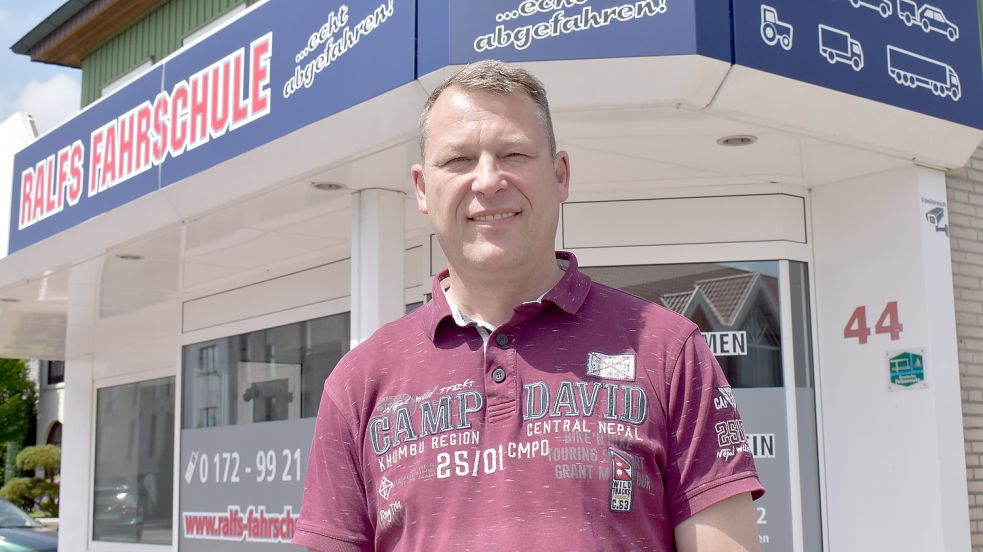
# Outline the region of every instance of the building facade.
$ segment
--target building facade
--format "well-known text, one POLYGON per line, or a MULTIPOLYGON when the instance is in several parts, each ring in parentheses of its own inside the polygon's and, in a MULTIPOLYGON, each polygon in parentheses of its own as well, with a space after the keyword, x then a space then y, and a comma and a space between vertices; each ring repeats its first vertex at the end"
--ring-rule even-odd
MULTIPOLYGON (((745 445, 752 450, 768 494, 755 504, 763 550, 964 550, 976 543, 980 509, 977 350, 980 310, 978 148, 983 134, 983 85, 978 8, 968 2, 887 0, 816 5, 785 0, 732 2, 732 10, 698 0, 498 0, 479 3, 388 0, 356 5, 324 0, 213 2, 68 2, 13 47, 37 60, 82 67, 85 108, 76 117, 34 141, 3 137, 13 155, 6 257, 0 259, 0 354, 64 359, 64 410, 61 545, 69 550, 288 550, 322 384, 339 358, 381 325, 427 301, 432 278, 446 263, 426 220, 416 209, 407 169, 418 159, 417 117, 428 92, 459 65, 491 56, 524 65, 547 83, 559 144, 572 158, 571 198, 562 208, 556 248, 572 251, 592 278, 662 304, 697 321, 729 379, 746 424, 745 445)), ((462 431, 407 444, 378 458, 390 481, 377 523, 401 522, 400 478, 434 476, 401 472, 405 456, 483 452, 479 436, 462 431)), ((563 446, 567 435, 540 435, 557 478, 599 476, 597 454, 607 426, 586 428, 581 446, 563 446)), ((430 401, 462 389, 421 389, 409 402, 430 401)), ((461 385, 481 392, 491 378, 478 370, 461 385)), ((639 485, 658 475, 641 468, 639 485)))

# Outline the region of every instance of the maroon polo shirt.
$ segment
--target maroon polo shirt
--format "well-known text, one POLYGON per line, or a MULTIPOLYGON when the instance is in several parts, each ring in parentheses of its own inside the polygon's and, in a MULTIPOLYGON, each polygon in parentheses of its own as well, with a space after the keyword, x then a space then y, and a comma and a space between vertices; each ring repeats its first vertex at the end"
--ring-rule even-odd
POLYGON ((460 327, 454 322, 440 283, 448 273, 435 277, 432 302, 383 327, 344 357, 326 381, 310 455, 302 507, 293 543, 323 550, 674 550, 673 528, 688 517, 724 499, 744 492, 763 493, 729 386, 695 324, 672 311, 590 280, 570 253, 556 254, 569 264, 561 281, 538 302, 517 306, 510 321, 493 330, 486 345, 474 325, 460 327))

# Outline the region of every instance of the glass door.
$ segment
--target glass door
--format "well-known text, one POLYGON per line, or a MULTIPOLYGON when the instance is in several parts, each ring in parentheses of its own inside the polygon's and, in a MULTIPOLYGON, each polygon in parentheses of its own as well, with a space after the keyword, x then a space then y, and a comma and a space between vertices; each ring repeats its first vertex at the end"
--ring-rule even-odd
POLYGON ((696 322, 731 385, 747 431, 747 439, 767 495, 754 503, 762 551, 822 550, 820 522, 819 476, 807 264, 793 261, 754 261, 588 267, 583 270, 596 281, 626 291, 670 309, 696 322))

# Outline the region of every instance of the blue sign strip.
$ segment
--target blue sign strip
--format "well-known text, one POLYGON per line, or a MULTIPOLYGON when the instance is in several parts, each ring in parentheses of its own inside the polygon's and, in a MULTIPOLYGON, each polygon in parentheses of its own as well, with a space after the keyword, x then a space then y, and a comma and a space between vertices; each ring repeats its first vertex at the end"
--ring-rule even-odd
MULTIPOLYGON (((422 75, 447 65, 456 65, 491 58, 514 62, 527 61, 588 59, 686 54, 697 54, 695 0, 444 0, 431 3, 421 2, 418 71, 422 75)), ((718 48, 708 48, 709 54, 721 54, 718 48)))
POLYGON ((375 0, 346 4, 336 0, 269 0, 220 31, 157 67, 16 154, 9 251, 16 251, 151 192, 158 190, 442 67, 493 58, 519 62, 697 54, 739 64, 983 129, 983 68, 976 6, 968 0, 687 0, 375 0))
POLYGON ((976 3, 965 0, 797 0, 734 0, 735 63, 974 127, 983 129, 983 66, 981 62, 979 24, 976 3))
POLYGON ((9 249, 11 253, 131 201, 415 79, 413 45, 416 21, 416 0, 374 0, 349 4, 319 0, 292 0, 288 3, 271 1, 244 15, 241 19, 159 66, 19 152, 15 158, 9 249))

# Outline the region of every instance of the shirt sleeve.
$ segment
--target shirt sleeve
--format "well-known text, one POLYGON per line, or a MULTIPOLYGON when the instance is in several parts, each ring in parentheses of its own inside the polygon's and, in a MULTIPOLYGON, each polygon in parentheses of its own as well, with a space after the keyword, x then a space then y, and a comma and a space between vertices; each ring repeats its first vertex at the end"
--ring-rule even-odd
POLYGON ((300 515, 294 531, 293 543, 326 552, 351 552, 372 551, 374 546, 373 528, 367 513, 367 505, 359 461, 360 446, 348 419, 330 396, 326 387, 319 408, 310 452, 300 515))
POLYGON ((691 516, 723 500, 745 492, 751 492, 755 500, 765 493, 755 469, 752 454, 746 440, 743 424, 728 383, 713 355, 698 329, 688 337, 677 357, 674 369, 668 375, 668 462, 666 475, 666 488, 672 523, 674 527, 691 516))

